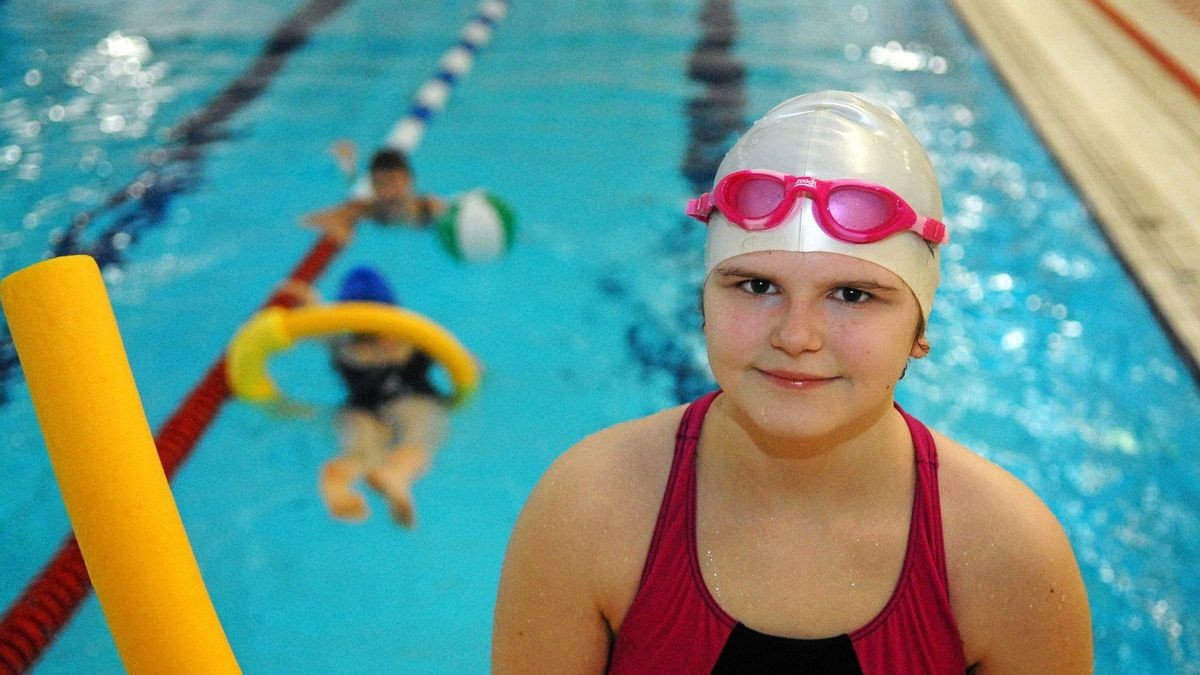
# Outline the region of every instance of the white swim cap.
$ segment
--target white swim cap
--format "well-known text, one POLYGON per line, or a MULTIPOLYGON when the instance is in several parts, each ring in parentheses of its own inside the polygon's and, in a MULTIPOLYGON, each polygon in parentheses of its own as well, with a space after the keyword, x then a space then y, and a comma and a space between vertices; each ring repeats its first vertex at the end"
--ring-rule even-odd
MULTIPOLYGON (((940 192, 933 167, 923 148, 895 112, 878 102, 845 91, 824 91, 794 97, 775 107, 746 131, 725 156, 716 174, 716 181, 733 172, 746 169, 766 170, 826 180, 853 179, 882 185, 896 193, 922 217, 941 220, 942 210, 940 192)), ((771 250, 838 253, 873 262, 897 274, 912 290, 927 320, 939 280, 939 249, 915 233, 898 233, 873 243, 857 244, 834 239, 819 226, 807 202, 778 227, 750 231, 730 222, 718 211, 713 212, 708 224, 706 248, 706 273, 722 261, 744 253, 771 250)))

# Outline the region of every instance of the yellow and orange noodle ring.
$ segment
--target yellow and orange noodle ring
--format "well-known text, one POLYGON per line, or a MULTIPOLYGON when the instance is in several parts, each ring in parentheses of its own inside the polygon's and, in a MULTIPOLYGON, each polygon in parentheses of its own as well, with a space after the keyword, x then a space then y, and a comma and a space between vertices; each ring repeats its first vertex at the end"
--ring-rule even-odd
POLYGON ((368 302, 341 302, 323 305, 311 305, 293 309, 275 307, 267 308, 253 317, 234 336, 226 356, 226 376, 232 392, 241 399, 257 403, 276 401, 284 398, 268 372, 267 363, 271 355, 294 345, 297 340, 343 333, 363 333, 392 337, 408 342, 427 354, 445 369, 454 387, 454 406, 462 405, 478 387, 480 374, 477 362, 461 343, 445 328, 420 314, 388 304, 368 302))

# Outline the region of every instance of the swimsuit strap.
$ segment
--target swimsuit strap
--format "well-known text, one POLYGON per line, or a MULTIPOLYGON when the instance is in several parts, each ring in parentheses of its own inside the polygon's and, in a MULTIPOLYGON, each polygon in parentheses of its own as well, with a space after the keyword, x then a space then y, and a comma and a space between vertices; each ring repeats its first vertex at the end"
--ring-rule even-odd
POLYGON ((699 438, 700 431, 708 410, 714 400, 721 392, 717 390, 704 395, 690 404, 684 412, 676 437, 676 459, 681 452, 686 452, 695 449, 689 445, 689 441, 694 444, 699 438))
MULTIPOLYGON (((653 568, 657 553, 670 527, 669 521, 675 510, 680 510, 678 515, 683 516, 683 507, 690 502, 685 497, 694 476, 695 451, 704 419, 712 402, 721 391, 717 390, 707 394, 689 404, 684 413, 677 430, 672 464, 647 555, 638 587, 643 588, 653 568)), ((685 517, 685 522, 691 521, 685 517)))
POLYGON ((918 419, 910 415, 897 404, 896 408, 903 416, 910 432, 914 448, 917 473, 917 489, 919 493, 915 498, 912 530, 921 530, 912 534, 923 537, 935 557, 937 575, 946 599, 949 595, 944 548, 943 531, 938 474, 939 467, 936 444, 928 427, 918 419))

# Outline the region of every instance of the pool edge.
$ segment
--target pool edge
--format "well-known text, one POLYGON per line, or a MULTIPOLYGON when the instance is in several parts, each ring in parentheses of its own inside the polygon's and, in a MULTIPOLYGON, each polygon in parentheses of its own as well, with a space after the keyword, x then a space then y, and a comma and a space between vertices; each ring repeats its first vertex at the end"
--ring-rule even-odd
POLYGON ((1123 265, 1146 296, 1196 383, 1200 383, 1200 216, 1200 171, 1200 95, 1192 88, 1200 73, 1200 45, 1200 18, 1184 15, 1167 0, 1150 0, 1135 5, 1124 0, 1071 0, 1061 3, 1042 3, 1031 0, 950 0, 953 7, 975 35, 1070 179, 1075 183, 1123 265), (1164 64, 1174 64, 1181 72, 1173 73, 1164 64), (1123 26, 1113 17, 1127 19, 1123 26))

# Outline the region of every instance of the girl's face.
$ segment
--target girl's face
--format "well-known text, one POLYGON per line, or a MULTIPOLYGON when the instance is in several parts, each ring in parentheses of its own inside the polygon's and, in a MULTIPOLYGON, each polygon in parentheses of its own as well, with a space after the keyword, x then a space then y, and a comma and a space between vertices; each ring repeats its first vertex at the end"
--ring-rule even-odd
POLYGON ((916 339, 921 312, 911 291, 897 275, 879 265, 840 254, 817 252, 762 251, 735 256, 717 265, 706 280, 703 293, 708 357, 715 377, 742 424, 768 436, 802 439, 847 437, 882 417, 892 407, 894 388, 909 358, 923 356, 926 350, 916 339))

